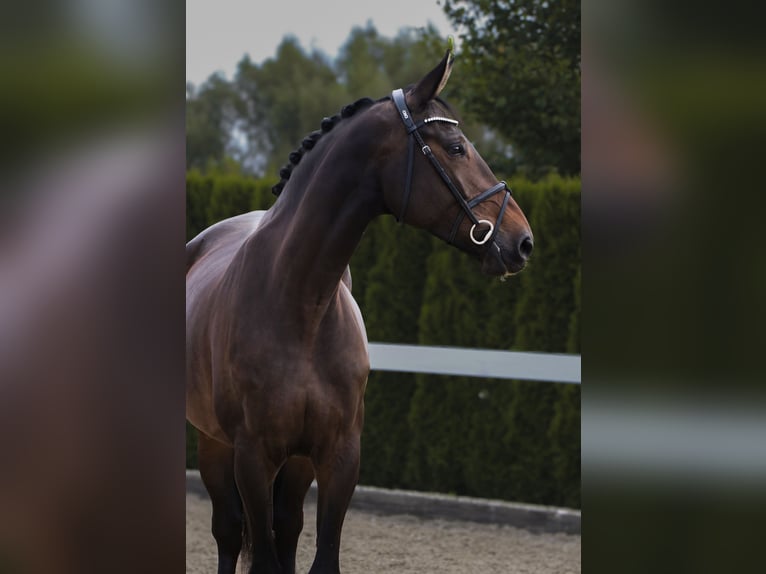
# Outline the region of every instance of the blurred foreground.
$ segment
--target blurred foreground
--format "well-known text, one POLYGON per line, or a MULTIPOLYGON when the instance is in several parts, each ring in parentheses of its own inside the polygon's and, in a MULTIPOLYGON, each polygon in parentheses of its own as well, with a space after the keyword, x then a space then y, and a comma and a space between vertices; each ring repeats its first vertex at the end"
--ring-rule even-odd
POLYGON ((763 36, 741 10, 680 2, 671 4, 628 0, 616 3, 590 1, 583 4, 583 335, 582 451, 584 562, 585 572, 747 572, 760 562, 760 528, 766 501, 766 412, 763 358, 766 280, 763 254, 763 142, 766 138, 766 90, 763 36))
POLYGON ((184 446, 183 385, 183 247, 184 241, 183 4, 177 2, 175 11, 144 2, 29 2, 4 10, 0 71, 4 72, 0 111, 3 139, 0 172, 0 448, 3 456, 0 478, 0 573, 183 572, 184 446))

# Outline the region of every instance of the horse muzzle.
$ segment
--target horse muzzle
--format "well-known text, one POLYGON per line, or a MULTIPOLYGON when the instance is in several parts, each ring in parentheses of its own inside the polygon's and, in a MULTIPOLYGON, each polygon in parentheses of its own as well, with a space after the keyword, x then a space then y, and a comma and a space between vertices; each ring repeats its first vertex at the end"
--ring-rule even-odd
POLYGON ((504 277, 518 273, 524 268, 533 250, 534 244, 532 234, 527 231, 504 241, 500 237, 496 237, 489 245, 482 258, 481 271, 487 275, 504 277))

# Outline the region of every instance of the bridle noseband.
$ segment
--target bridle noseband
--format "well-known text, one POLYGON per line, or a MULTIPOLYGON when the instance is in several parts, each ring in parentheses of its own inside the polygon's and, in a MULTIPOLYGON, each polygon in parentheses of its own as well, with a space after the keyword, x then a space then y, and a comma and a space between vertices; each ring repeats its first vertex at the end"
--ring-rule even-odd
MULTIPOLYGON (((462 210, 458 215, 454 223, 447 242, 451 245, 465 216, 473 223, 469 235, 473 243, 481 245, 493 240, 499 228, 508 202, 511 196, 511 192, 505 181, 501 181, 468 201, 459 191, 420 134, 419 129, 430 122, 442 122, 458 125, 458 121, 440 116, 428 117, 415 124, 407 107, 403 90, 398 88, 392 92, 392 98, 406 129, 408 136, 408 154, 406 178, 402 209, 398 220, 403 224, 410 196, 411 188, 415 141, 419 145, 422 152, 430 161, 458 203, 462 210), (504 197, 500 211, 494 224, 488 220, 484 219, 479 220, 471 209, 501 191, 505 191, 504 197), (487 224, 489 228, 483 237, 477 238, 473 234, 479 224, 487 224)), ((498 253, 501 249, 496 245, 498 253)))

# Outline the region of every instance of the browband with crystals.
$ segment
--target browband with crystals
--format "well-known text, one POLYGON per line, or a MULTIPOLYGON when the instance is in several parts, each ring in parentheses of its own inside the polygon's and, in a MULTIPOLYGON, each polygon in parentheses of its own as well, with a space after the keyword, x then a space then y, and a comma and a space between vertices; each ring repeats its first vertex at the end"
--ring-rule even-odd
POLYGON ((426 118, 421 122, 425 124, 435 121, 445 122, 453 124, 456 126, 460 123, 456 120, 448 118, 441 116, 435 116, 433 117, 426 118))

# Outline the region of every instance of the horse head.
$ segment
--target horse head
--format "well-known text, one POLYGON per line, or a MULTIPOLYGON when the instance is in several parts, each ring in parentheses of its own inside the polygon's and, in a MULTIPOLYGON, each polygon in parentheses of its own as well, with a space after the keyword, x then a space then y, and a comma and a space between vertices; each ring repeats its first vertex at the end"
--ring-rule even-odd
POLYGON ((507 184, 497 179, 485 161, 460 129, 454 112, 439 96, 452 71, 453 55, 450 48, 440 63, 413 86, 406 90, 394 90, 390 99, 379 103, 377 117, 391 124, 379 149, 381 169, 380 176, 386 209, 401 221, 426 230, 480 260, 484 272, 491 275, 504 276, 518 272, 524 267, 533 249, 533 236, 527 219, 513 198, 507 184))

